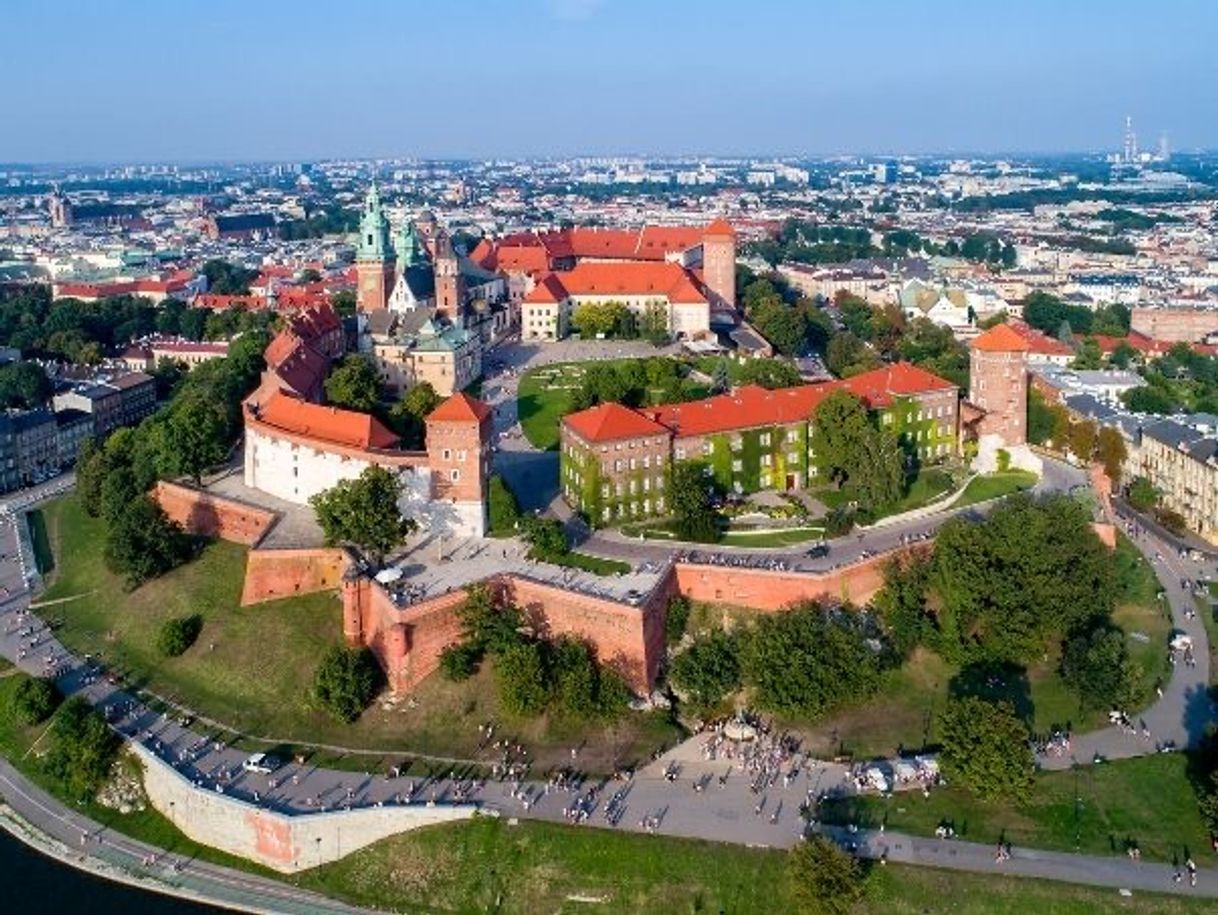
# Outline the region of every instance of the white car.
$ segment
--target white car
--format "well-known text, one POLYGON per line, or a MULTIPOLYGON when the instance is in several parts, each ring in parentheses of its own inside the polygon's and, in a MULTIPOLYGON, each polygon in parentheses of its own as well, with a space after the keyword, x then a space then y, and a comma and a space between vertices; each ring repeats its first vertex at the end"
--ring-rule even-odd
POLYGON ((279 760, 273 756, 262 753, 254 753, 242 763, 242 768, 247 772, 265 774, 270 774, 279 768, 280 764, 279 760))

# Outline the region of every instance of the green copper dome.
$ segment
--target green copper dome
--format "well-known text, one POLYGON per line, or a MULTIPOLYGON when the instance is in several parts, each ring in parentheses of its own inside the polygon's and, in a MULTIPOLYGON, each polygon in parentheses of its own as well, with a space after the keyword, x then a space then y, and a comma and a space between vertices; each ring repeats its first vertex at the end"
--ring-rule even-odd
POLYGON ((394 251, 390 241, 389 223, 384 214, 376 183, 373 183, 366 197, 361 218, 357 248, 357 261, 385 261, 394 259, 394 251))

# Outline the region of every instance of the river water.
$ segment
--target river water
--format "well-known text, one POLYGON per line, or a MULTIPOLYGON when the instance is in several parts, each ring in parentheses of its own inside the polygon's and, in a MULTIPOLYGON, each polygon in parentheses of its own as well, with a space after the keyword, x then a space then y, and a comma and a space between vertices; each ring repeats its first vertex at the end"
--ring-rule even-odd
POLYGON ((6 876, 5 894, 9 903, 0 902, 0 911, 14 912, 20 915, 70 915, 77 913, 92 915, 217 915, 223 910, 145 891, 96 877, 36 852, 0 829, 0 873, 6 876))

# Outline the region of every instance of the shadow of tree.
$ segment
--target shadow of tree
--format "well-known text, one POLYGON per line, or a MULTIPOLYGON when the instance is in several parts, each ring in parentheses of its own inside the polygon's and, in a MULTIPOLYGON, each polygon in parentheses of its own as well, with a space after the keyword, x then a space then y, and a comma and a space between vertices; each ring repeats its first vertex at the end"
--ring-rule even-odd
POLYGON ((1034 719, 1035 710, 1026 669, 1018 665, 1002 662, 977 662, 964 666, 949 682, 948 691, 951 698, 977 697, 992 702, 1005 701, 1011 704, 1017 716, 1030 727, 1034 719))

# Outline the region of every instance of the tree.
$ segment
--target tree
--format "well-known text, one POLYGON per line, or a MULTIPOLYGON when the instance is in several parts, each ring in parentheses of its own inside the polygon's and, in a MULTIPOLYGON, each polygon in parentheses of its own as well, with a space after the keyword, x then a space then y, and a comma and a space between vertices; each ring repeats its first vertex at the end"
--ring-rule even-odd
POLYGON ((29 409, 41 406, 51 397, 52 386, 45 371, 38 365, 31 362, 17 361, 0 366, 0 408, 7 409, 12 408, 29 409))
POLYGON ((216 294, 249 295, 249 285, 258 275, 258 271, 241 267, 219 259, 211 259, 204 263, 201 270, 208 282, 208 291, 216 294))
POLYGON ((833 335, 828 344, 825 359, 826 367, 838 377, 847 378, 876 367, 879 363, 875 353, 854 335, 845 330, 833 335))
POLYGON ((1102 426, 1099 430, 1095 450, 1095 456, 1103 466, 1105 473, 1114 486, 1119 485, 1121 478, 1123 465, 1127 457, 1127 449, 1124 438, 1119 430, 1111 426, 1102 426))
POLYGON ((861 400, 849 391, 839 390, 831 393, 818 405, 814 414, 810 446, 814 454, 818 477, 847 490, 869 511, 879 511, 899 499, 904 483, 903 455, 893 432, 877 425, 861 400))
POLYGON ((729 367, 726 358, 722 357, 715 362, 712 375, 711 394, 719 394, 727 391, 731 388, 729 367))
POLYGON ((1123 339, 1115 348, 1109 357, 1110 363, 1115 367, 1121 369, 1128 369, 1131 364, 1137 360, 1139 356, 1138 351, 1125 341, 1123 339))
POLYGON ((335 644, 326 651, 315 673, 313 687, 313 695, 322 707, 340 721, 353 723, 370 703, 382 681, 382 673, 371 651, 367 648, 349 649, 335 644))
POLYGON ((1042 393, 1034 386, 1029 385, 1028 390, 1027 419, 1027 437, 1029 442, 1033 444, 1045 444, 1052 436, 1054 429, 1054 421, 1051 407, 1046 401, 1042 393))
POLYGON ((189 538, 178 524, 170 520, 158 504, 146 495, 139 495, 109 523, 104 553, 106 564, 112 571, 123 576, 128 589, 134 589, 144 582, 165 573, 181 563, 189 556, 191 547, 189 538))
POLYGON ((756 329, 778 352, 789 356, 798 354, 805 348, 807 337, 807 322, 803 311, 786 304, 779 299, 765 302, 752 311, 750 319, 756 329))
POLYGON ((522 520, 523 539, 530 545, 529 558, 544 561, 550 561, 564 556, 570 551, 562 523, 555 518, 546 518, 530 515, 522 520))
POLYGON ((1035 766, 1027 729, 1008 701, 993 703, 974 696, 950 698, 940 720, 941 750, 940 759, 945 776, 985 800, 1003 799, 1026 800, 1032 785, 1035 766))
POLYGON ((571 718, 585 720, 595 717, 599 711, 597 697, 598 674, 595 656, 585 642, 563 635, 549 645, 549 656, 548 671, 553 684, 554 700, 561 711, 571 718))
POLYGON ((698 462, 677 462, 672 466, 668 497, 674 518, 673 527, 679 539, 697 542, 715 542, 719 536, 719 518, 711 503, 711 492, 704 465, 698 462))
POLYGON ((930 585, 931 563, 927 556, 914 553, 891 559, 885 568, 884 585, 873 599, 872 606, 883 622, 888 640, 896 658, 903 661, 909 657, 915 647, 932 641, 935 635, 934 616, 928 611, 927 600, 930 585))
POLYGON ((1085 463, 1090 461, 1095 452, 1098 435, 1097 425, 1092 420, 1079 420, 1071 425, 1068 439, 1070 450, 1078 460, 1085 463))
POLYGON ((1133 412, 1163 415, 1175 412, 1178 406, 1177 400, 1168 392, 1158 386, 1140 386, 1126 391, 1120 394, 1120 398, 1127 408, 1133 412))
POLYGON ((1103 356, 1098 343, 1093 337, 1087 337, 1079 343, 1071 367, 1077 370, 1092 370, 1101 368, 1103 356))
POLYGON ((1060 666, 1063 681, 1078 694, 1081 707, 1087 709, 1123 709, 1136 700, 1138 672, 1129 654, 1124 633, 1108 622, 1074 635, 1064 642, 1060 666))
POLYGON ((120 744, 119 738, 111 730, 99 713, 92 708, 84 697, 77 695, 66 701, 55 716, 50 731, 50 748, 43 763, 46 771, 61 782, 68 794, 80 801, 90 800, 108 775, 120 744))
POLYGON ((442 399, 429 382, 421 382, 408 389, 399 401, 389 410, 389 422, 401 438, 403 447, 409 449, 422 449, 425 443, 426 417, 440 405, 442 399))
POLYGON ((488 481, 488 509, 489 527, 492 534, 508 533, 515 529, 520 518, 520 511, 516 497, 500 474, 492 474, 488 481))
POLYGON ((1035 501, 1025 496, 1013 496, 994 508, 983 521, 953 518, 940 527, 933 556, 932 583, 936 597, 940 649, 950 660, 1022 664, 1042 657, 1047 641, 1110 616, 1116 601, 1114 559, 1092 529, 1090 510, 1066 495, 1035 501))
POLYGON ((866 699, 879 688, 883 656, 874 646, 882 643, 881 635, 867 619, 849 608, 831 612, 810 601, 783 613, 762 617, 743 642, 741 660, 745 682, 754 688, 757 706, 780 714, 815 721, 842 702, 866 699))
POLYGON ((49 678, 21 676, 11 695, 11 711, 21 721, 28 725, 37 725, 48 719, 55 710, 60 698, 53 682, 49 678))
POLYGON ((195 643, 203 627, 203 617, 199 614, 192 614, 187 616, 172 618, 164 622, 159 629, 157 643, 158 651, 166 657, 176 657, 182 655, 195 643))
POLYGON ((326 400, 337 406, 370 414, 379 405, 381 390, 381 379, 376 367, 372 361, 359 354, 349 354, 330 374, 325 383, 326 400))
POLYGON ((670 677, 675 685, 690 696, 695 705, 706 711, 721 701, 724 697, 740 688, 741 682, 740 650, 738 640, 722 630, 716 630, 707 635, 696 639, 692 645, 673 659, 670 671, 670 677))
POLYGON ((619 334, 626 322, 629 310, 623 302, 613 300, 602 302, 589 302, 581 304, 574 309, 571 320, 573 330, 585 338, 611 337, 619 334))
POLYGON ((227 455, 229 442, 229 421, 225 414, 228 404, 208 399, 200 392, 175 401, 164 420, 153 425, 158 437, 159 470, 166 476, 185 475, 192 477, 198 484, 205 470, 222 462, 227 455))
POLYGON ((454 682, 460 682, 466 680, 476 672, 484 652, 477 646, 467 642, 459 642, 445 647, 441 652, 439 662, 441 672, 448 679, 454 682))
POLYGON ((400 545, 416 527, 415 522, 402 516, 399 505, 403 485, 393 473, 377 465, 370 465, 355 479, 342 481, 331 488, 312 497, 310 501, 328 544, 348 543, 369 554, 378 565, 389 551, 400 545))
POLYGON ((339 316, 346 317, 354 316, 356 312, 356 296, 354 292, 345 290, 332 294, 330 301, 331 305, 339 316))
POLYGON ((787 873, 791 886, 791 894, 797 905, 799 912, 811 915, 848 915, 863 895, 863 870, 858 860, 830 840, 820 835, 813 835, 793 846, 788 854, 787 873))
POLYGON ((802 380, 796 366, 786 359, 753 358, 744 362, 738 373, 739 383, 743 385, 756 384, 771 390, 801 385, 802 380))
POLYGON ((543 710, 549 699, 545 666, 541 645, 535 642, 520 640, 505 648, 496 658, 495 673, 501 702, 507 711, 518 716, 530 716, 538 714, 543 710))
POLYGON ((1152 509, 1158 501, 1159 495, 1158 491, 1146 477, 1138 476, 1133 480, 1128 488, 1127 495, 1130 505, 1140 511, 1146 511, 1152 509))

